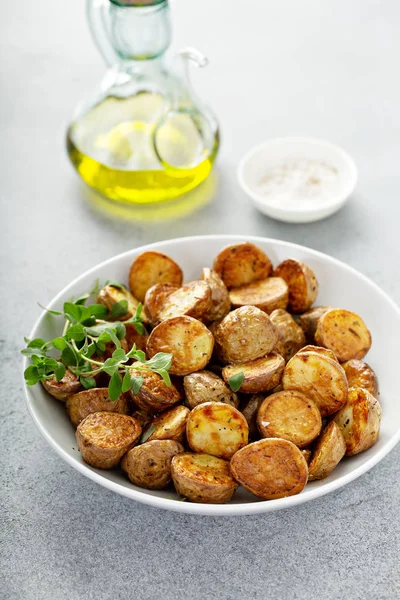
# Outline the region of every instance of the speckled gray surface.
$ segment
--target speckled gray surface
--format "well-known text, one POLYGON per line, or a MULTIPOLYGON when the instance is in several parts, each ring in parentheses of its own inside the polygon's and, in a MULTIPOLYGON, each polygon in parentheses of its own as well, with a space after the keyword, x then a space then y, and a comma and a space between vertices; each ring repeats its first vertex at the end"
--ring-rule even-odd
POLYGON ((196 83, 221 117, 223 144, 215 177, 200 191, 176 207, 130 213, 99 201, 79 183, 64 154, 63 132, 76 101, 99 80, 103 69, 86 27, 82 2, 10 2, 0 21, 2 50, 1 144, 1 230, 2 307, 1 362, 1 529, 0 599, 8 600, 55 600, 141 598, 151 600, 256 599, 393 600, 400 597, 400 446, 368 474, 335 493, 292 510, 252 517, 218 519, 186 516, 151 509, 113 494, 87 480, 61 461, 38 434, 25 408, 18 351, 39 312, 36 299, 44 303, 80 272, 116 253, 150 241, 200 233, 235 233, 266 235, 305 244, 346 261, 372 278, 399 303, 400 285, 398 274, 400 205, 399 155, 400 151, 400 90, 398 74, 400 11, 397 0, 381 3, 359 0, 328 3, 315 0, 247 3, 205 0, 174 1, 175 47, 190 43, 204 50, 213 60, 208 72, 196 74, 196 83), (254 144, 270 136, 298 134, 324 137, 349 149, 360 169, 360 183, 352 202, 338 214, 318 224, 295 226, 281 224, 259 215, 248 205, 235 180, 236 161, 254 144), (178 219, 172 218, 177 209, 187 212, 178 219))

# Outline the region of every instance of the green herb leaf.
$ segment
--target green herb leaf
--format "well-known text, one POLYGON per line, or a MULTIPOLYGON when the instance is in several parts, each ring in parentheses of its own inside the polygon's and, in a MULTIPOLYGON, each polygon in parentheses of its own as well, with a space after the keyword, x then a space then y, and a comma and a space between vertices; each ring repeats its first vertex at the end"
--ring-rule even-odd
POLYGON ((129 391, 131 386, 131 377, 128 371, 126 371, 123 379, 122 386, 122 392, 124 393, 129 391))
POLYGON ((54 338, 51 343, 55 349, 63 351, 62 350, 67 346, 67 342, 61 337, 57 337, 59 338, 54 338))
POLYGON ((85 377, 81 376, 79 379, 81 384, 85 389, 89 389, 96 388, 96 380, 92 377, 85 377))
POLYGON ((143 384, 144 380, 145 379, 141 376, 135 376, 131 378, 131 387, 133 394, 137 394, 140 390, 143 384))
POLYGON ((245 372, 241 371, 229 377, 228 382, 230 387, 233 392, 237 392, 240 388, 244 380, 244 373, 245 372))
POLYGON ((62 362, 68 367, 69 366, 77 366, 77 361, 74 350, 69 346, 71 345, 67 345, 62 352, 61 357, 62 362))
POLYGON ((24 377, 27 382, 29 385, 33 385, 39 381, 39 377, 37 367, 33 365, 31 365, 25 369, 24 373, 24 377))
POLYGON ((108 312, 107 307, 101 304, 92 304, 87 307, 91 314, 92 315, 93 315, 99 319, 105 319, 108 314, 108 312))
POLYGON ((119 338, 117 339, 122 339, 125 337, 126 333, 126 328, 123 322, 117 322, 115 324, 114 322, 117 337, 119 338))
POLYGON ((128 310, 128 301, 124 299, 120 301, 115 303, 112 307, 111 312, 111 316, 114 318, 118 318, 123 316, 127 314, 128 310))
POLYGON ((39 307, 41 308, 50 314, 57 316, 59 316, 63 314, 63 313, 52 309, 48 309, 48 308, 42 305, 38 302, 39 307))
POLYGON ((146 357, 145 353, 141 350, 136 350, 135 354, 135 358, 139 361, 143 363, 147 362, 146 361, 146 357))
POLYGON ((171 380, 168 371, 167 371, 164 369, 160 369, 156 371, 163 379, 163 380, 169 388, 171 385, 171 380))
POLYGON ((136 350, 136 344, 133 344, 132 348, 131 349, 127 354, 128 359, 129 358, 133 356, 134 356, 137 351, 136 350))
POLYGON ((108 389, 109 396, 111 401, 116 401, 119 397, 121 393, 122 389, 122 379, 119 373, 117 371, 112 374, 109 384, 108 389))
POLYGON ((142 435, 140 441, 140 443, 145 443, 151 436, 156 430, 156 426, 153 424, 151 424, 148 428, 142 435))
POLYGON ((161 369, 169 370, 171 366, 172 360, 172 354, 160 352, 156 354, 150 359, 146 362, 147 366, 152 370, 157 371, 161 369))
POLYGON ((57 366, 54 371, 57 382, 58 382, 64 377, 66 370, 64 364, 59 362, 58 364, 57 362, 57 366))
POLYGON ((143 323, 139 322, 135 322, 133 323, 135 330, 136 328, 137 333, 141 334, 139 335, 144 335, 146 331, 144 326, 143 323))
POLYGON ((24 348, 21 352, 22 355, 33 358, 31 357, 35 356, 40 357, 45 357, 46 355, 46 350, 43 348, 34 348, 26 347, 28 348, 24 348))
POLYGON ((106 372, 107 374, 111 376, 117 372, 119 366, 118 361, 113 358, 108 358, 104 363, 102 370, 106 372))
POLYGON ((107 280, 105 284, 105 286, 110 286, 119 289, 123 291, 127 289, 125 285, 121 283, 117 282, 113 280, 107 280))
POLYGON ((63 306, 64 313, 66 318, 73 323, 76 323, 80 321, 81 315, 81 307, 71 302, 65 302, 63 306))
POLYGON ((90 296, 91 295, 89 292, 83 294, 79 297, 73 302, 77 305, 84 305, 86 301, 90 296))
POLYGON ((74 340, 78 342, 83 341, 85 338, 85 330, 82 324, 75 324, 70 327, 67 331, 65 335, 66 339, 70 340, 74 340))
POLYGON ((41 348, 46 344, 45 340, 44 340, 40 338, 35 338, 28 343, 28 348, 41 348))
POLYGON ((117 336, 113 330, 109 330, 109 334, 111 338, 111 340, 115 345, 117 348, 121 348, 121 345, 119 340, 117 336))
POLYGON ((125 362, 127 359, 127 357, 124 350, 122 348, 118 348, 113 352, 112 357, 112 358, 119 362, 125 362))

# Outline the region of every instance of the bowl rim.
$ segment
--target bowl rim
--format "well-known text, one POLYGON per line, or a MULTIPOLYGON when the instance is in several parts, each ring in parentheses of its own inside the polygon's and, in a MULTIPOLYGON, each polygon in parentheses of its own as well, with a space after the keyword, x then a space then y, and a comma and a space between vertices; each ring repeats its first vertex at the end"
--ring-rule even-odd
MULTIPOLYGON (((303 494, 272 500, 264 500, 234 504, 209 504, 193 503, 151 495, 122 485, 103 476, 101 472, 92 468, 68 454, 49 433, 35 413, 31 389, 24 383, 23 372, 28 364, 28 357, 23 357, 22 377, 26 403, 32 418, 40 432, 49 444, 63 460, 83 475, 111 491, 150 506, 182 513, 215 516, 229 516, 259 514, 300 505, 325 495, 346 485, 368 471, 383 459, 395 446, 400 440, 400 423, 396 432, 387 440, 383 446, 364 463, 350 472, 345 474, 337 480, 329 481, 322 487, 316 487, 303 494)), ((351 266, 324 253, 299 244, 260 236, 232 234, 215 234, 209 235, 188 236, 155 242, 134 248, 111 257, 95 265, 71 281, 47 305, 52 309, 66 293, 71 286, 75 285, 89 276, 99 268, 128 257, 132 254, 149 250, 160 250, 171 243, 190 241, 196 242, 214 239, 227 244, 242 241, 271 244, 299 250, 305 250, 315 256, 349 270, 354 275, 369 284, 394 309, 400 320, 400 308, 389 295, 370 279, 351 266)), ((30 339, 36 338, 36 332, 47 313, 43 310, 34 324, 30 334, 30 339)))
POLYGON ((328 141, 319 138, 298 136, 288 136, 276 138, 262 142, 252 148, 243 156, 238 165, 237 170, 237 178, 240 185, 243 190, 253 201, 267 210, 271 209, 277 214, 287 215, 288 214, 300 216, 309 215, 311 216, 322 211, 326 211, 331 210, 336 207, 339 208, 348 200, 356 187, 358 182, 358 170, 355 161, 348 152, 339 146, 328 141), (273 204, 248 184, 244 175, 244 171, 246 164, 258 154, 266 149, 283 143, 289 144, 298 142, 328 148, 342 157, 349 167, 349 175, 346 179, 346 184, 341 192, 334 195, 321 206, 309 207, 292 207, 288 208, 273 204))

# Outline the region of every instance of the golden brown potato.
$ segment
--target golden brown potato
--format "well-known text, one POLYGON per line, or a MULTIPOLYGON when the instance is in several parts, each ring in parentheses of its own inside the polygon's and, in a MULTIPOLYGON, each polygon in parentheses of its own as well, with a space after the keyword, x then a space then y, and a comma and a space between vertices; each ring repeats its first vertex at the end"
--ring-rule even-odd
POLYGON ((76 433, 78 448, 84 461, 95 468, 110 469, 117 466, 124 454, 134 446, 138 441, 141 433, 141 428, 138 422, 130 416, 117 413, 104 411, 89 414, 78 426, 76 433))
POLYGON ((130 372, 132 376, 143 377, 143 383, 140 389, 136 394, 131 390, 129 392, 133 401, 137 407, 146 412, 155 412, 169 408, 175 405, 182 399, 182 395, 174 385, 168 386, 159 374, 144 368, 142 363, 136 362, 130 367, 130 372))
POLYGON ((69 395, 76 393, 83 389, 83 387, 80 382, 78 378, 70 371, 67 368, 63 377, 60 381, 57 381, 55 376, 42 382, 44 389, 55 398, 61 401, 65 402, 69 395))
MULTIPOLYGON (((104 360, 112 357, 112 355, 116 348, 115 343, 111 341, 106 343, 105 344, 105 349, 102 355, 102 357, 104 360)), ((130 347, 128 347, 128 344, 126 338, 124 338, 120 340, 121 348, 126 352, 130 351, 130 347)))
POLYGON ((173 357, 170 374, 179 375, 186 375, 204 369, 211 358, 214 345, 214 340, 213 336, 207 327, 199 321, 191 317, 185 316, 181 316, 165 320, 153 329, 149 337, 147 345, 147 355, 150 358, 159 352, 171 353, 173 357))
POLYGON ((183 441, 185 435, 188 416, 190 412, 186 406, 179 405, 161 413, 150 423, 144 434, 146 441, 159 440, 174 440, 179 442, 183 441))
POLYGON ((267 278, 272 273, 272 263, 266 254, 254 244, 247 242, 226 246, 215 258, 213 268, 224 282, 228 289, 243 286, 251 283, 255 281, 267 278))
POLYGON ((179 289, 179 285, 168 283, 157 283, 147 290, 144 301, 144 309, 152 326, 156 326, 161 320, 159 314, 170 295, 179 289))
POLYGON ((301 451, 308 465, 309 465, 311 459, 312 451, 309 449, 302 449, 301 451))
POLYGON ((347 380, 344 371, 338 362, 334 361, 325 355, 313 352, 299 352, 288 362, 284 370, 282 381, 283 388, 286 390, 296 390, 302 392, 316 403, 323 417, 338 411, 345 404, 347 397, 347 380))
POLYGON ((264 400, 259 409, 257 417, 257 426, 263 438, 281 438, 290 441, 300 448, 304 448, 317 438, 320 433, 322 425, 321 415, 317 406, 312 400, 300 392, 292 390, 288 390, 275 393, 264 400))
POLYGON ((346 453, 346 446, 344 438, 340 428, 334 421, 331 421, 324 430, 318 440, 313 453, 312 459, 309 464, 309 481, 326 478, 331 473, 346 453))
POLYGON ((153 440, 131 449, 123 458, 121 462, 121 467, 127 474, 131 482, 136 485, 148 489, 163 489, 171 482, 171 462, 173 457, 184 452, 183 446, 176 440, 153 440))
POLYGON ((334 420, 340 428, 343 434, 346 445, 346 455, 351 456, 367 450, 376 443, 379 437, 381 417, 381 407, 377 399, 365 389, 359 388, 350 388, 346 404, 340 410, 334 417, 334 420))
POLYGON ((303 353, 311 352, 324 355, 325 356, 336 362, 339 362, 336 356, 333 351, 319 346, 311 345, 307 345, 303 347, 298 351, 298 354, 303 353))
POLYGON ((157 251, 147 251, 138 256, 132 263, 129 274, 129 286, 134 296, 140 301, 144 301, 147 290, 157 283, 170 283, 181 287, 183 276, 181 268, 169 257, 157 251))
POLYGON ((97 297, 97 303, 104 305, 110 313, 108 320, 112 321, 116 320, 123 321, 128 319, 135 315, 139 302, 127 289, 123 288, 123 289, 115 287, 111 285, 107 285, 100 290, 97 297), (111 314, 111 310, 116 303, 123 301, 126 300, 128 304, 128 308, 126 314, 112 318, 111 314))
POLYGON ((283 357, 279 354, 274 352, 266 356, 244 363, 240 363, 233 365, 228 365, 223 368, 222 373, 224 379, 229 385, 229 379, 242 371, 244 378, 239 391, 243 393, 258 393, 268 391, 274 388, 280 382, 285 364, 283 357))
POLYGON ((190 412, 187 422, 186 430, 187 440, 190 447, 193 451, 227 459, 231 458, 235 452, 248 443, 248 427, 247 422, 243 415, 236 409, 226 404, 213 402, 208 402, 199 405, 190 412))
POLYGON ((261 404, 265 400, 265 395, 259 394, 255 394, 247 398, 246 398, 242 405, 240 409, 248 424, 249 430, 249 434, 250 438, 254 439, 259 437, 259 434, 257 424, 257 416, 258 410, 261 404))
POLYGON ((101 411, 116 412, 122 414, 129 414, 129 404, 125 395, 121 395, 115 402, 111 401, 109 397, 107 388, 94 388, 92 389, 84 390, 69 396, 66 403, 67 412, 74 427, 78 426, 80 422, 84 420, 88 414, 101 411))
POLYGON ((308 471, 307 463, 300 449, 291 442, 286 440, 274 438, 268 438, 251 443, 237 452, 231 459, 231 472, 236 481, 249 491, 258 497, 267 500, 282 498, 300 493, 307 483, 308 471))
POLYGON ((333 309, 325 313, 319 320, 315 335, 315 339, 318 345, 331 349, 335 354, 340 363, 353 359, 362 359, 367 353, 371 346, 372 341, 370 333, 361 317, 353 312, 342 309, 333 309))
POLYGON ((232 477, 230 471, 229 462, 216 457, 205 454, 184 453, 176 456, 172 459, 171 468, 172 478, 177 493, 193 502, 204 503, 222 504, 230 501, 238 486, 236 482, 232 477))
POLYGON ((277 309, 270 314, 270 318, 278 332, 279 338, 275 350, 281 354, 284 358, 286 362, 298 351, 305 345, 305 336, 303 331, 290 314, 285 310, 281 309, 277 309))
POLYGON ((318 283, 314 273, 309 267, 300 261, 292 259, 288 259, 279 264, 274 273, 275 277, 282 277, 287 283, 289 287, 289 310, 296 313, 301 313, 309 309, 316 298, 318 293, 318 283))
POLYGON ((159 312, 159 320, 163 321, 169 318, 186 315, 198 319, 203 319, 208 312, 212 305, 211 292, 210 286, 204 281, 199 280, 197 281, 192 281, 184 285, 176 291, 171 294, 166 300, 163 307, 159 312))
POLYGON ((369 365, 362 361, 356 359, 352 359, 342 364, 344 370, 347 378, 349 387, 356 387, 363 388, 370 392, 373 396, 378 397, 379 395, 379 385, 377 376, 373 369, 369 365))
POLYGON ((230 310, 231 306, 228 291, 224 283, 217 273, 213 270, 208 268, 203 268, 202 273, 202 280, 210 286, 211 290, 211 306, 204 318, 208 322, 219 320, 226 316, 230 310))
POLYGON ((238 408, 239 402, 238 396, 230 389, 218 375, 210 371, 204 370, 188 375, 184 377, 184 387, 187 405, 192 409, 199 404, 206 402, 222 402, 238 408))
MULTIPOLYGON (((135 343, 137 348, 135 349, 145 351, 148 339, 148 335, 146 331, 144 334, 139 334, 135 327, 132 323, 131 323, 125 325, 126 331, 125 338, 128 350, 132 350, 131 349, 135 343)), ((121 347, 122 345, 122 339, 121 341, 121 347)))
POLYGON ((232 289, 229 293, 230 301, 234 309, 247 305, 252 305, 270 314, 274 309, 286 308, 288 304, 288 286, 284 279, 277 277, 269 277, 269 278, 246 285, 239 288, 232 289))
POLYGON ((221 322, 214 333, 219 357, 226 363, 238 363, 247 362, 266 355, 270 353, 274 348, 278 339, 278 334, 276 329, 270 320, 267 314, 255 307, 249 306, 245 306, 230 312, 221 322))
POLYGON ((298 323, 303 330, 305 334, 306 338, 309 343, 314 343, 315 339, 315 334, 318 322, 321 316, 333 307, 327 306, 317 306, 312 308, 311 308, 302 314, 297 317, 298 323))

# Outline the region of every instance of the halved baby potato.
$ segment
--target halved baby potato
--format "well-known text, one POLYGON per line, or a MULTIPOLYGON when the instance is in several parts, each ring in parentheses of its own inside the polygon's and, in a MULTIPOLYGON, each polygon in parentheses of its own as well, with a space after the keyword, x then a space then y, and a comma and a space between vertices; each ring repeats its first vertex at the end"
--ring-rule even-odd
POLYGON ((265 395, 261 394, 254 394, 244 401, 240 408, 240 410, 245 418, 248 424, 249 430, 249 434, 250 438, 258 438, 259 434, 257 424, 257 414, 260 406, 265 399, 265 395))
POLYGON ((222 504, 230 501, 238 486, 237 482, 232 477, 230 470, 229 462, 216 457, 205 454, 183 453, 173 457, 171 465, 171 470, 173 482, 177 493, 193 502, 204 503, 222 504))
POLYGON ((254 244, 247 242, 226 246, 215 258, 213 268, 224 282, 228 289, 239 287, 249 284, 255 281, 268 278, 272 271, 272 263, 266 254, 254 244))
MULTIPOLYGON (((136 349, 139 350, 145 351, 149 335, 146 331, 143 335, 137 331, 133 323, 125 324, 126 331, 125 336, 126 341, 128 350, 132 350, 131 349, 135 343, 136 349)), ((121 347, 122 345, 122 339, 121 341, 121 347)))
POLYGON ((201 319, 205 317, 212 305, 212 296, 210 287, 205 281, 197 280, 185 284, 176 291, 169 295, 158 315, 161 322, 169 318, 186 315, 197 319, 201 319))
POLYGON ((113 306, 118 303, 124 300, 127 301, 128 306, 127 311, 124 315, 115 317, 109 316, 108 320, 112 321, 114 320, 123 321, 128 319, 135 315, 139 302, 132 294, 131 292, 124 288, 118 288, 111 285, 107 285, 99 291, 97 298, 97 303, 104 305, 108 310, 111 313, 113 306))
POLYGON ((190 411, 186 406, 179 405, 161 413, 150 423, 145 432, 151 431, 151 434, 148 436, 146 441, 159 440, 174 440, 179 442, 183 441, 185 434, 187 421, 190 411))
POLYGON ((245 417, 235 408, 226 404, 214 402, 208 402, 199 405, 192 410, 188 416, 186 430, 187 440, 190 447, 194 452, 204 453, 227 459, 231 458, 233 454, 248 443, 248 426, 245 417))
POLYGON ((269 438, 251 443, 237 452, 231 459, 231 471, 234 479, 246 489, 258 497, 267 500, 282 498, 300 493, 306 485, 308 476, 308 466, 301 450, 291 442, 283 439, 269 438))
POLYGON ((276 309, 286 309, 288 302, 288 293, 289 289, 285 280, 279 277, 270 277, 263 280, 257 281, 242 287, 232 289, 229 293, 230 302, 235 309, 247 305, 253 305, 265 312, 270 313, 276 309))
POLYGON ((229 385, 229 378, 242 372, 244 376, 244 378, 239 391, 243 393, 250 393, 254 394, 271 390, 280 383, 283 371, 286 362, 280 354, 274 352, 266 356, 244 363, 240 363, 232 365, 228 365, 223 368, 222 373, 224 379, 229 385))
POLYGON ((369 365, 362 361, 356 359, 352 359, 342 364, 344 370, 347 378, 349 387, 356 387, 363 388, 370 392, 373 396, 378 397, 379 395, 379 385, 377 376, 373 369, 369 365))
POLYGON ((131 376, 143 377, 143 383, 139 391, 135 394, 132 389, 129 392, 134 403, 141 409, 147 412, 157 412, 171 407, 178 403, 183 398, 178 389, 172 383, 169 387, 160 375, 154 372, 144 368, 142 363, 137 362, 132 364, 130 371, 131 376))
POLYGON ((305 336, 303 331, 290 314, 286 310, 280 309, 275 309, 270 315, 271 320, 278 332, 279 338, 275 350, 281 354, 284 358, 287 361, 305 345, 305 336))
POLYGON ((67 412, 74 427, 77 427, 86 417, 89 414, 101 411, 116 412, 122 414, 129 414, 129 403, 127 398, 123 394, 114 402, 110 400, 107 388, 91 388, 93 389, 83 390, 69 396, 66 402, 67 412))
POLYGON ((340 428, 343 434, 346 445, 346 455, 351 456, 367 450, 376 443, 379 437, 381 417, 382 413, 379 401, 365 389, 359 388, 350 388, 346 404, 340 410, 334 417, 334 420, 340 428))
POLYGON ((211 306, 204 317, 207 322, 210 322, 222 319, 230 311, 231 305, 228 291, 224 283, 216 271, 208 268, 203 268, 202 273, 202 280, 210 286, 211 292, 211 306))
POLYGON ((55 376, 44 381, 41 383, 46 391, 55 398, 61 401, 65 402, 69 395, 76 393, 83 389, 83 387, 79 380, 77 376, 67 369, 62 379, 58 382, 55 376))
POLYGON ((282 379, 282 385, 285 390, 296 390, 302 392, 316 403, 323 417, 336 412, 345 404, 347 397, 347 393, 348 387, 345 372, 338 362, 333 360, 324 354, 308 351, 309 352, 300 352, 290 359, 285 368, 282 379))
POLYGON ((133 448, 124 456, 121 462, 121 467, 127 474, 131 482, 135 485, 148 489, 163 489, 171 482, 171 464, 173 457, 184 452, 183 446, 175 440, 166 439, 149 441, 133 448))
POLYGON ((150 358, 159 352, 171 353, 173 357, 170 370, 170 374, 179 375, 186 375, 204 369, 211 358, 214 345, 214 339, 212 334, 204 324, 194 318, 185 316, 171 318, 164 321, 154 328, 149 337, 147 345, 147 355, 150 358))
POLYGON ((129 286, 135 298, 142 302, 144 301, 147 290, 157 283, 169 283, 181 286, 183 278, 183 274, 181 269, 172 258, 158 251, 146 251, 138 256, 132 263, 129 274, 129 286))
POLYGON ((303 330, 305 334, 306 338, 309 343, 313 343, 315 340, 315 334, 318 322, 321 317, 329 310, 333 307, 327 306, 317 306, 312 308, 311 308, 302 314, 297 317, 297 321, 300 326, 303 330))
POLYGON ((292 312, 301 313, 309 309, 316 298, 318 293, 318 283, 315 275, 311 268, 302 262, 294 259, 288 259, 279 264, 274 273, 274 276, 283 278, 287 283, 289 287, 289 308, 292 312))
POLYGON ((84 461, 95 468, 110 469, 117 466, 124 454, 128 451, 138 442, 141 432, 141 428, 138 422, 130 416, 113 412, 104 411, 89 414, 78 426, 76 432, 78 447, 84 461))
POLYGON ((325 356, 336 362, 339 362, 336 356, 332 350, 318 346, 312 345, 307 345, 303 347, 298 351, 298 354, 303 353, 311 352, 324 355, 325 356))
POLYGON ((220 377, 211 371, 204 370, 184 376, 184 387, 186 398, 186 402, 190 409, 202 403, 213 401, 214 402, 222 402, 238 408, 239 402, 238 396, 230 389, 220 377))
POLYGON ((334 469, 346 453, 346 444, 341 430, 335 421, 331 421, 326 427, 317 441, 309 466, 309 481, 322 479, 327 477, 334 469))
POLYGON ((161 320, 159 314, 170 295, 179 289, 178 285, 170 283, 157 283, 146 291, 144 302, 144 309, 149 319, 152 326, 156 326, 161 320))
POLYGON ((257 417, 257 426, 263 438, 282 438, 290 441, 300 448, 304 448, 317 438, 320 433, 322 426, 321 415, 317 406, 312 400, 300 392, 292 390, 288 390, 275 393, 265 399, 259 409, 257 417))
POLYGON ((226 363, 240 363, 250 361, 268 354, 273 350, 278 340, 278 333, 275 327, 266 313, 255 307, 251 306, 244 306, 229 313, 220 323, 214 333, 219 357, 226 363))
POLYGON ((351 311, 342 309, 332 309, 327 312, 319 319, 315 335, 316 344, 331 349, 335 354, 340 362, 344 362, 353 359, 362 359, 370 349, 372 342, 371 334, 360 316, 351 311))

